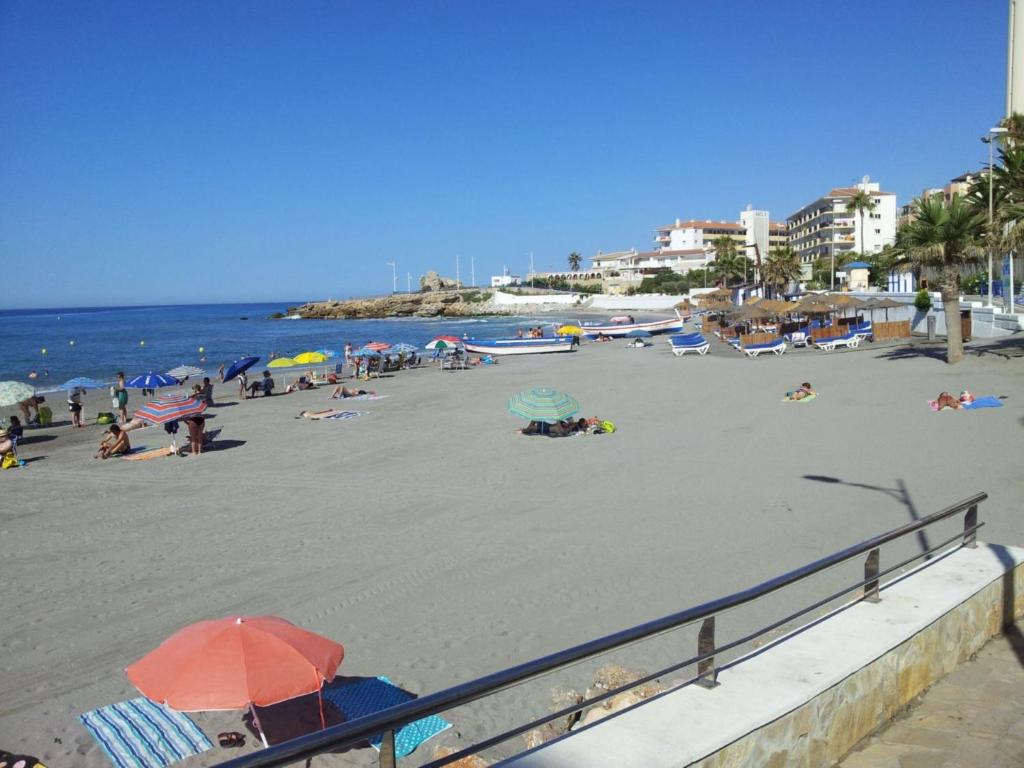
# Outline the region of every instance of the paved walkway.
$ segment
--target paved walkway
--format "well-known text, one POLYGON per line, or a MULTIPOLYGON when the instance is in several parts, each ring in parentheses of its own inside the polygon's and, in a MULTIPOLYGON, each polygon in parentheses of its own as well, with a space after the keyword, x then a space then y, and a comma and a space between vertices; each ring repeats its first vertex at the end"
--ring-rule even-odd
POLYGON ((1024 768, 1024 623, 987 643, 974 661, 967 661, 929 690, 917 705, 867 741, 840 764, 840 768, 1024 768))

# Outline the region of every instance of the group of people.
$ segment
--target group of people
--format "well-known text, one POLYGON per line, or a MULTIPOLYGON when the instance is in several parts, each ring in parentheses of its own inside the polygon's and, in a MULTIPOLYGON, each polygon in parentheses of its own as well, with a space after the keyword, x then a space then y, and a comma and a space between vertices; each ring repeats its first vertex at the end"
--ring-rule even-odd
POLYGON ((553 437, 561 437, 579 434, 601 434, 613 432, 615 428, 612 422, 595 417, 582 418, 563 420, 552 423, 541 421, 531 421, 528 426, 518 431, 522 434, 531 436, 538 435, 553 437))
POLYGON ((517 330, 517 338, 543 338, 544 336, 543 328, 540 325, 535 327, 532 327, 525 331, 521 328, 517 330))
POLYGON ((975 398, 968 390, 963 390, 958 398, 947 392, 942 392, 935 400, 931 402, 934 410, 940 411, 945 408, 949 408, 953 410, 960 410, 966 404, 973 403, 975 398))

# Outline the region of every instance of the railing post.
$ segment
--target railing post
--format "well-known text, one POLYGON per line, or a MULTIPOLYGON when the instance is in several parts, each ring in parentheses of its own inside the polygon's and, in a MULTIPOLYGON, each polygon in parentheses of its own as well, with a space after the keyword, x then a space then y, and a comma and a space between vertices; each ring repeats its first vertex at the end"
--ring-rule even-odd
POLYGON ((973 529, 977 526, 978 510, 977 503, 969 507, 966 513, 964 521, 964 534, 963 545, 968 548, 976 548, 977 531, 973 529))
MULTIPOLYGON (((698 655, 703 656, 715 651, 715 617, 712 616, 703 620, 698 637, 698 655)), ((718 686, 714 655, 698 661, 698 675, 697 684, 708 689, 718 686)))
POLYGON ((379 755, 379 768, 396 768, 395 745, 395 735, 394 730, 386 730, 383 735, 379 755))
POLYGON ((879 563, 880 557, 879 548, 871 549, 865 562, 864 571, 864 577, 865 581, 864 590, 864 600, 872 603, 876 603, 880 602, 879 586, 878 574, 879 576, 879 563))

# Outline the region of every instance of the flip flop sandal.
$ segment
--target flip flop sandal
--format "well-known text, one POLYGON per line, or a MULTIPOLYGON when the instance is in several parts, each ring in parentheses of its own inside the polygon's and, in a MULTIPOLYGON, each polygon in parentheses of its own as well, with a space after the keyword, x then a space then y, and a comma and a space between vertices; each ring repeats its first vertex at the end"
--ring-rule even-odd
POLYGON ((237 732, 225 732, 218 734, 218 741, 221 747, 227 748, 242 747, 245 743, 245 738, 244 734, 237 732))

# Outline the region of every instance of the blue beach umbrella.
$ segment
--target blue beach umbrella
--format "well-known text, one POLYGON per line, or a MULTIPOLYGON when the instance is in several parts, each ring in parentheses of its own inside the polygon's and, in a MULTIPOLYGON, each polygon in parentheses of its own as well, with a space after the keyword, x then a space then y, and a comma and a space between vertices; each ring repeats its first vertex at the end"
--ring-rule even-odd
POLYGON ((528 420, 555 423, 578 413, 580 409, 578 401, 569 395, 552 389, 542 388, 538 388, 518 393, 508 400, 508 412, 528 420))
POLYGON ((225 371, 223 381, 227 382, 234 378, 254 365, 260 360, 260 356, 250 356, 241 358, 233 362, 225 371))
POLYGON ((162 373, 156 373, 151 371, 144 374, 138 375, 126 381, 125 386, 127 387, 145 389, 154 389, 166 386, 176 386, 179 382, 174 378, 162 373))
POLYGON ((625 336, 634 337, 650 337, 652 334, 648 331, 641 329, 635 329, 628 332, 625 336))
POLYGON ((337 357, 339 353, 337 351, 326 348, 322 348, 315 351, 323 355, 328 358, 333 358, 337 357))
POLYGON ((356 352, 354 356, 363 357, 380 357, 380 352, 369 348, 363 347, 356 352))
POLYGON ((397 343, 391 347, 391 351, 397 353, 406 353, 406 354, 417 351, 417 347, 413 345, 406 343, 397 343))
POLYGON ((106 387, 104 383, 88 377, 77 377, 69 380, 60 385, 59 389, 69 391, 80 388, 83 389, 94 389, 106 387))

